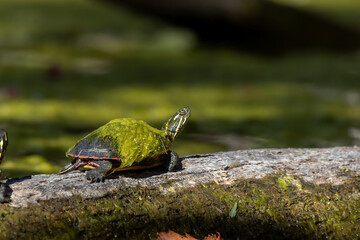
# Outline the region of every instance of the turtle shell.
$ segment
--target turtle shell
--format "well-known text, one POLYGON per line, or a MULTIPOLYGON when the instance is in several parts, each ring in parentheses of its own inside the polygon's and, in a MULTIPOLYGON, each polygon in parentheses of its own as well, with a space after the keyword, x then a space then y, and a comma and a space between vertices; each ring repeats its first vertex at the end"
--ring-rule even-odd
POLYGON ((95 130, 83 138, 70 148, 66 154, 67 157, 71 159, 78 158, 85 160, 98 160, 103 159, 121 162, 120 163, 118 168, 124 168, 136 165, 140 165, 147 160, 151 159, 156 161, 157 157, 167 152, 171 145, 169 134, 166 132, 152 127, 143 121, 140 121, 128 118, 121 119, 115 119, 95 130))

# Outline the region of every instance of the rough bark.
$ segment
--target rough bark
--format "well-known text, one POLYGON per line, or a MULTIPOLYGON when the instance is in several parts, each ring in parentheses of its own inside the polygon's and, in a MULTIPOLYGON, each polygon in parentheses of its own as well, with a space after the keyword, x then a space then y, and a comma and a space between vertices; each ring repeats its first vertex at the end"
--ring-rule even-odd
POLYGON ((78 171, 63 175, 37 175, 0 181, 5 185, 9 203, 0 204, 0 218, 4 223, 0 228, 0 238, 20 238, 32 234, 43 236, 58 235, 69 239, 86 233, 85 238, 116 238, 120 234, 123 238, 142 239, 146 236, 155 236, 157 231, 166 231, 170 228, 178 232, 187 232, 195 235, 219 232, 227 239, 243 236, 250 238, 305 238, 310 236, 315 239, 328 238, 356 238, 360 233, 360 192, 360 147, 338 147, 323 149, 270 149, 248 150, 187 156, 182 159, 182 169, 166 174, 160 168, 136 172, 119 173, 101 183, 90 184, 85 178, 85 174, 78 171))

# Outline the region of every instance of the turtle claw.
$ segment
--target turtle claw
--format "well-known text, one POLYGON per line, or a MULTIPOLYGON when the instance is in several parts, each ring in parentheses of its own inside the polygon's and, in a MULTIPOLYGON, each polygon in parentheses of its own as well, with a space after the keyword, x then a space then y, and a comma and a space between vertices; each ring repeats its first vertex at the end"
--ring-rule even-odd
POLYGON ((106 174, 111 168, 112 166, 111 162, 107 161, 97 161, 96 164, 92 162, 88 163, 90 165, 92 164, 97 166, 95 168, 86 172, 86 177, 91 183, 98 182, 103 182, 105 178, 106 174))
POLYGON ((95 169, 93 170, 87 171, 86 175, 87 181, 88 179, 91 183, 98 182, 103 182, 104 180, 104 176, 101 175, 97 172, 99 171, 93 171, 97 169, 95 169))

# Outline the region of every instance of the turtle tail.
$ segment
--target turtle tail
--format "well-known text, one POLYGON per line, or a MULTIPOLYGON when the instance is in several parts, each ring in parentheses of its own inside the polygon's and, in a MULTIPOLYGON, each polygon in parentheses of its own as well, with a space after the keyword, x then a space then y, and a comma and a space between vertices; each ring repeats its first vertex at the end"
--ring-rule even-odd
POLYGON ((76 160, 73 160, 67 165, 59 172, 57 173, 59 174, 63 174, 71 171, 76 169, 81 165, 82 161, 83 160, 78 159, 74 159, 76 160))

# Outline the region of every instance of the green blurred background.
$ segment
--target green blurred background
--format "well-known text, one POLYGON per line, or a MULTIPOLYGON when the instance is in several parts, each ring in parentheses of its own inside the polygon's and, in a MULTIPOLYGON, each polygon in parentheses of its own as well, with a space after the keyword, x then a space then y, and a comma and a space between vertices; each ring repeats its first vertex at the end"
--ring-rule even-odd
MULTIPOLYGON (((185 130, 174 143, 173 149, 183 155, 252 148, 325 147, 359 144, 360 137, 360 48, 349 51, 295 50, 276 56, 271 56, 234 48, 202 46, 194 32, 122 7, 89 0, 0 0, 0 128, 7 129, 9 136, 9 147, 1 167, 4 178, 41 173, 54 173, 68 162, 64 154, 67 149, 85 134, 114 118, 129 117, 145 120, 151 125, 157 128, 181 107, 188 106, 192 109, 192 118, 185 130)), ((323 0, 279 0, 274 2, 287 5, 322 17, 349 29, 360 30, 360 0, 327 1, 323 0)))

